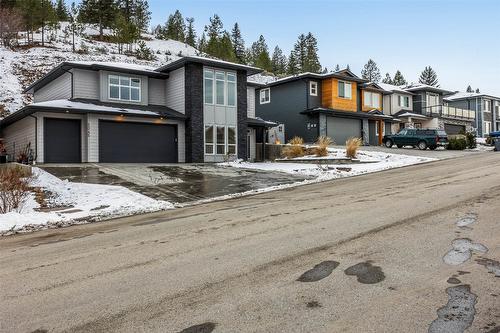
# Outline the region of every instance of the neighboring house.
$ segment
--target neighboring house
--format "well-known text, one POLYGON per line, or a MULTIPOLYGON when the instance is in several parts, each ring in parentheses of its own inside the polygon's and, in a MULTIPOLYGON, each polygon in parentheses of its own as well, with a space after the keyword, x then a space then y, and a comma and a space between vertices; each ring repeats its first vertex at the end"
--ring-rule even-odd
POLYGON ((458 92, 444 98, 445 103, 450 106, 465 109, 474 110, 477 116, 474 125, 477 129, 477 136, 482 137, 486 136, 491 132, 500 130, 500 97, 479 93, 458 92))
POLYGON ((321 135, 329 136, 338 144, 344 144, 349 137, 361 137, 366 144, 377 145, 381 143, 384 133, 389 133, 391 128, 390 123, 394 121, 392 117, 383 114, 382 98, 384 91, 377 85, 360 78, 347 69, 338 72, 322 74, 305 73, 281 79, 267 84, 256 89, 256 104, 257 116, 267 119, 280 124, 284 124, 286 142, 296 135, 303 138, 305 142, 314 142, 321 135))
POLYGON ((409 114, 405 109, 393 115, 404 122, 406 127, 423 128, 438 128, 443 129, 449 134, 457 134, 463 131, 473 131, 475 127, 475 111, 464 108, 458 108, 447 105, 444 99, 447 95, 453 94, 454 92, 440 88, 418 83, 410 85, 404 88, 404 90, 413 94, 412 98, 413 104, 413 111, 409 114))
POLYGON ((402 121, 399 123, 393 123, 392 133, 397 132, 403 128, 409 117, 413 116, 417 118, 421 116, 413 112, 413 96, 414 94, 408 91, 404 90, 404 87, 388 84, 382 83, 377 84, 382 88, 385 92, 383 99, 383 108, 384 114, 392 116, 397 116, 402 121))
POLYGON ((182 58, 157 69, 130 64, 83 62, 63 62, 25 90, 33 95, 35 102, 8 116, 0 122, 0 128, 9 154, 15 158, 22 151, 29 147, 37 163, 66 163, 97 162, 128 163, 213 162, 222 161, 230 155, 244 159, 255 158, 253 130, 263 129, 270 124, 255 118, 254 97, 254 87, 247 85, 247 76, 262 72, 257 68, 205 58, 192 56, 182 58))

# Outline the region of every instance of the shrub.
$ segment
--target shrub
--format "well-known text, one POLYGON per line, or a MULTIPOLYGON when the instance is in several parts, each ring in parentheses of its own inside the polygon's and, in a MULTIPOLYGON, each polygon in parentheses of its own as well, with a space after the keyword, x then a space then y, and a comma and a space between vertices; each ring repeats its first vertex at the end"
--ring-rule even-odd
POLYGON ((283 151, 283 155, 288 158, 302 157, 305 153, 305 149, 303 145, 304 142, 302 138, 300 137, 295 136, 289 141, 288 145, 284 147, 283 151))
POLYGON ((138 44, 138 48, 136 51, 136 55, 137 59, 144 60, 150 60, 148 61, 156 60, 156 58, 153 52, 150 48, 149 49, 144 41, 139 41, 138 44))
POLYGON ((333 142, 331 138, 327 136, 319 136, 315 144, 318 146, 314 148, 314 151, 315 155, 320 157, 323 156, 327 156, 328 154, 328 146, 332 144, 333 142))
POLYGON ((450 138, 448 142, 447 150, 465 150, 467 147, 467 140, 464 138, 450 138))
POLYGON ((30 193, 30 184, 33 178, 31 173, 28 169, 18 166, 12 167, 4 167, 0 168, 0 214, 4 214, 21 208, 30 193))
POLYGON ((493 137, 489 136, 488 136, 485 141, 487 145, 493 145, 494 143, 493 137))
POLYGON ((471 132, 469 132, 465 133, 465 134, 467 146, 468 149, 473 149, 477 147, 477 143, 475 134, 471 132))
POLYGON ((346 142, 346 156, 349 158, 356 158, 357 152, 359 148, 362 144, 362 140, 361 138, 351 137, 353 138, 349 138, 346 142))

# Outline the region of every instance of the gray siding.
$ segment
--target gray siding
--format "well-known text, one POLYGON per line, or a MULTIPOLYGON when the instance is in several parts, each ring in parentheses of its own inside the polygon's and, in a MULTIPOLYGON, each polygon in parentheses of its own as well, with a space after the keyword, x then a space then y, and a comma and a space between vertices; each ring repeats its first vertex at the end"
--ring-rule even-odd
POLYGON ((99 81, 99 73, 96 71, 75 69, 73 70, 74 76, 73 78, 74 82, 74 98, 78 98, 100 100, 99 81))
POLYGON ((307 108, 311 108, 320 107, 322 102, 321 100, 322 88, 321 84, 321 80, 309 80, 308 82, 307 80, 306 93, 308 98, 307 103, 308 101, 307 108), (318 91, 317 96, 314 96, 310 95, 309 87, 310 81, 317 82, 318 86, 318 91))
POLYGON ((166 82, 166 106, 184 114, 186 109, 185 106, 186 104, 185 99, 186 75, 184 67, 183 67, 169 73, 169 78, 166 82))
POLYGON ((47 101, 51 100, 66 99, 71 99, 71 74, 65 73, 52 81, 38 90, 34 92, 34 101, 35 103, 47 101))
POLYGON ((149 90, 148 95, 149 99, 148 104, 153 105, 160 105, 165 106, 166 104, 166 84, 165 80, 149 78, 149 90))
POLYGON ((99 71, 100 81, 100 101, 106 102, 125 103, 134 105, 148 105, 148 76, 133 75, 120 73, 119 72, 99 71), (141 80, 141 102, 125 101, 115 100, 109 99, 108 79, 109 75, 119 75, 142 79, 141 80))
POLYGON ((35 119, 31 117, 27 117, 9 126, 4 129, 2 133, 5 140, 5 144, 7 152, 11 157, 11 159, 16 159, 20 152, 24 150, 27 145, 30 145, 31 149, 33 149, 33 154, 35 155, 36 144, 35 139, 35 119))
POLYGON ((307 142, 314 142, 317 138, 319 134, 319 125, 318 116, 310 116, 299 113, 308 108, 308 102, 311 102, 308 96, 308 82, 300 80, 284 84, 270 87, 271 102, 266 104, 260 104, 259 96, 261 88, 256 90, 256 115, 261 118, 279 123, 285 124, 285 140, 288 141, 295 136, 300 136, 307 142))

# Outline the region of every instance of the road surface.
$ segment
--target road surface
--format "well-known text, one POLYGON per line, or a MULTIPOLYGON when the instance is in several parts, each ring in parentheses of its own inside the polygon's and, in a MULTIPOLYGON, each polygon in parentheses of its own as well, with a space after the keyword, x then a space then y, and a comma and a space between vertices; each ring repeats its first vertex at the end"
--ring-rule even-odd
POLYGON ((498 332, 500 328, 500 277, 500 227, 500 153, 484 153, 302 187, 153 214, 4 238, 0 240, 0 332, 373 332, 498 332))

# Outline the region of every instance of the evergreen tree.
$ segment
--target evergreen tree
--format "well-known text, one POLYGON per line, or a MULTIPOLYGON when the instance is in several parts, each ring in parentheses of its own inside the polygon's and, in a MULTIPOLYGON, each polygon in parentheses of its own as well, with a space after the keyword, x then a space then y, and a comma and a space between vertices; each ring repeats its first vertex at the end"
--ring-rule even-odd
POLYGON ((140 32, 136 25, 131 21, 126 18, 121 12, 118 12, 116 16, 115 22, 113 24, 114 37, 115 41, 118 45, 119 53, 123 52, 123 45, 128 46, 127 52, 131 53, 131 46, 140 36, 140 32))
POLYGON ((141 32, 146 32, 148 29, 151 19, 151 13, 149 10, 149 5, 147 0, 135 0, 134 13, 134 20, 137 27, 141 32))
POLYGON ((216 53, 216 57, 223 60, 232 62, 236 62, 237 60, 236 56, 234 52, 234 47, 231 40, 231 36, 229 32, 228 31, 224 31, 219 44, 219 50, 217 54, 216 53))
POLYGON ((286 73, 287 71, 287 59, 283 52, 277 45, 274 49, 271 62, 272 68, 272 72, 277 75, 281 75, 286 73))
POLYGON ((231 41, 233 46, 233 50, 235 55, 238 62, 243 64, 246 63, 245 55, 246 56, 244 41, 242 37, 240 29, 238 23, 235 23, 235 24, 231 32, 231 41))
POLYGON ((340 67, 338 63, 335 68, 335 72, 336 72, 340 71, 340 67))
POLYGON ((369 60, 361 72, 362 78, 363 78, 370 81, 371 82, 377 83, 380 81, 381 77, 380 71, 377 66, 375 62, 371 59, 369 59, 369 60))
POLYGON ((223 35, 224 31, 223 30, 223 24, 219 16, 216 14, 210 18, 210 24, 207 26, 205 26, 205 32, 208 38, 204 52, 215 57, 219 54, 220 50, 219 49, 223 35))
POLYGON ((69 14, 67 9, 65 5, 63 0, 58 0, 56 6, 56 15, 58 20, 61 21, 68 21, 69 17, 69 14))
POLYGON ((397 70, 394 77, 393 82, 394 85, 399 86, 403 86, 408 84, 401 72, 398 70, 397 70))
POLYGON ((392 79, 389 73, 386 73, 385 77, 382 81, 382 83, 389 84, 394 84, 392 79))
POLYGON ((75 2, 72 2, 69 13, 69 18, 70 26, 72 37, 72 52, 75 52, 75 34, 81 34, 83 30, 83 28, 82 24, 78 22, 78 6, 76 6, 75 2))
POLYGON ((196 33, 194 27, 194 18, 186 18, 187 26, 185 39, 185 43, 193 47, 195 47, 196 41, 196 33))
POLYGON ((163 34, 158 37, 165 39, 170 39, 184 42, 185 38, 185 34, 186 28, 184 20, 182 15, 179 10, 176 10, 174 14, 169 15, 166 25, 163 31, 163 34))
POLYGON ((205 53, 206 47, 206 37, 204 32, 203 32, 201 37, 198 42, 198 46, 197 48, 201 53, 205 53))
POLYGON ((478 87, 475 92, 478 93, 480 93, 480 91, 478 87))
POLYGON ((253 43, 251 47, 251 65, 266 70, 264 71, 272 72, 272 65, 271 60, 269 54, 268 47, 264 38, 263 35, 260 35, 259 40, 253 43))
POLYGON ((319 60, 318 51, 317 40, 310 31, 305 38, 306 55, 304 68, 301 69, 306 72, 319 73, 321 72, 321 65, 319 60))
POLYGON ((420 83, 432 86, 439 87, 437 76, 436 72, 433 70, 431 66, 426 66, 424 70, 422 72, 419 78, 420 83))
POLYGON ((471 86, 469 84, 466 91, 466 92, 471 93, 473 92, 473 90, 471 86))
POLYGON ((298 60, 297 60, 295 52, 292 50, 288 59, 287 74, 294 75, 298 74, 300 71, 298 60))
POLYGON ((81 23, 93 24, 97 24, 99 27, 99 34, 101 41, 103 37, 103 30, 106 28, 111 28, 117 21, 117 14, 118 10, 116 4, 114 0, 82 0, 79 9, 79 14, 78 18, 81 23))
POLYGON ((299 35, 297 41, 294 46, 293 53, 294 51, 295 60, 297 64, 298 71, 300 72, 304 72, 307 66, 306 64, 307 60, 307 46, 306 37, 304 34, 300 34, 302 35, 299 35))
POLYGON ((347 64, 346 69, 350 71, 350 66, 351 65, 347 64))

